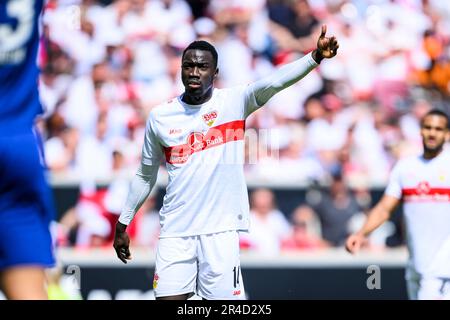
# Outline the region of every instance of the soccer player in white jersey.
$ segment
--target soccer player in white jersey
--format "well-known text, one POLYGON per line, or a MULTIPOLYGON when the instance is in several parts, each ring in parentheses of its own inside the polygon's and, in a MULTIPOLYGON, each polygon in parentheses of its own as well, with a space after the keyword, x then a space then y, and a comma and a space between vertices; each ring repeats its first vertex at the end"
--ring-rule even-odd
POLYGON ((358 251, 368 235, 389 218, 399 204, 403 203, 409 258, 406 270, 406 277, 409 299, 450 299, 450 153, 444 149, 445 142, 449 140, 449 118, 444 112, 435 109, 427 113, 423 118, 421 124, 421 132, 424 150, 422 155, 403 159, 398 162, 392 171, 389 183, 382 198, 370 212, 365 223, 360 231, 348 237, 346 247, 349 252, 354 253, 358 251))
POLYGON ((194 41, 184 51, 182 57, 181 75, 185 90, 182 95, 153 109, 148 118, 140 168, 133 179, 128 197, 117 224, 114 245, 118 258, 125 263, 130 259, 129 238, 125 230, 154 185, 161 160, 165 157, 169 180, 160 215, 161 230, 157 250, 153 285, 157 299, 187 299, 195 293, 205 299, 242 299, 244 295, 242 278, 240 268, 238 231, 247 231, 249 226, 249 211, 247 191, 243 169, 244 149, 244 124, 247 116, 265 104, 273 95, 300 80, 320 63, 323 58, 332 58, 337 54, 338 43, 335 37, 326 37, 326 27, 324 24, 315 50, 298 60, 284 66, 268 77, 251 84, 225 89, 214 88, 214 81, 218 74, 216 49, 206 41, 194 41))

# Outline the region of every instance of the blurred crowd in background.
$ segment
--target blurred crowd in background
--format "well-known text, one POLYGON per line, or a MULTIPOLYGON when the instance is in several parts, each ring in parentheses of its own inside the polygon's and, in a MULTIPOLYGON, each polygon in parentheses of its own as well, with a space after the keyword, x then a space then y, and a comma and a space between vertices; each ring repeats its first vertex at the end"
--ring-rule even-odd
MULTIPOLYGON (((324 183, 329 188, 292 212, 279 212, 273 193, 266 189, 255 190, 251 195, 252 233, 242 236, 242 248, 270 254, 293 249, 315 249, 342 245, 347 234, 359 226, 370 204, 367 195, 368 188, 385 185, 392 165, 401 157, 421 153, 420 119, 431 107, 450 111, 450 7, 446 1, 430 0, 165 0, 47 0, 42 20, 43 24, 39 61, 42 72, 39 84, 41 99, 47 113, 38 123, 43 134, 47 164, 53 177, 80 182, 81 192, 77 205, 64 214, 54 229, 58 245, 95 246, 111 245, 113 226, 126 196, 129 182, 139 163, 147 115, 153 107, 183 93, 180 72, 182 50, 193 40, 204 39, 213 43, 219 54, 219 76, 215 87, 227 87, 251 82, 270 74, 277 67, 301 57, 315 48, 321 25, 328 24, 328 35, 335 35, 340 43, 338 55, 333 60, 325 60, 305 78, 277 95, 246 121, 247 130, 260 134, 261 139, 246 145, 247 162, 245 168, 247 176, 254 179, 307 186, 311 183, 324 183), (97 189, 95 183, 100 180, 110 181, 107 189, 97 189)), ((155 246, 159 224, 153 195, 143 207, 130 228, 135 245, 155 246)), ((370 239, 372 246, 382 247, 394 228, 387 225, 370 239)))

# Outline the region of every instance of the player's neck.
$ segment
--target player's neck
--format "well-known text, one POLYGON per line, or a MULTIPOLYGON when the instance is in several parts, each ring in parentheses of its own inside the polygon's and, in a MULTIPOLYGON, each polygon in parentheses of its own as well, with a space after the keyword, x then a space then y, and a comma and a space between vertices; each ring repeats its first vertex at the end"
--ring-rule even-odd
POLYGON ((190 93, 185 92, 183 95, 181 100, 187 104, 194 105, 200 105, 205 103, 211 99, 212 95, 212 89, 210 90, 208 90, 205 94, 201 96, 196 96, 188 94, 190 93))
POLYGON ((436 150, 425 150, 423 154, 423 158, 427 160, 430 160, 435 158, 442 153, 443 149, 444 148, 440 148, 436 150))

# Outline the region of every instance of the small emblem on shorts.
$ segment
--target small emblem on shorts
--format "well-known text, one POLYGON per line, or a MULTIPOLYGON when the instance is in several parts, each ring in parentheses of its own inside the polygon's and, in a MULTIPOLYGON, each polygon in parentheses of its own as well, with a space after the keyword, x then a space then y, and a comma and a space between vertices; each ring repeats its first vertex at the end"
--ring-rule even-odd
POLYGON ((217 117, 217 111, 212 111, 203 115, 202 116, 203 119, 210 128, 212 126, 214 122, 217 117))
POLYGON ((157 273, 154 274, 153 283, 153 289, 156 289, 158 284, 159 277, 157 273))
POLYGON ((237 296, 241 294, 241 290, 237 290, 233 291, 233 296, 237 296))

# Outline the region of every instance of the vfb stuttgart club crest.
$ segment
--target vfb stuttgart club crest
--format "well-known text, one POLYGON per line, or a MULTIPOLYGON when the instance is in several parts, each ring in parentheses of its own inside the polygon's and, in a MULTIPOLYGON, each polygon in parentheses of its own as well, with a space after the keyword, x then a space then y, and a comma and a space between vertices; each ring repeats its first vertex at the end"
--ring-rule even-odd
POLYGON ((158 285, 158 283, 159 277, 157 273, 154 274, 153 283, 153 288, 156 289, 158 285))
POLYGON ((202 116, 202 117, 206 124, 210 127, 212 126, 214 122, 217 117, 217 111, 212 111, 203 115, 202 116))

